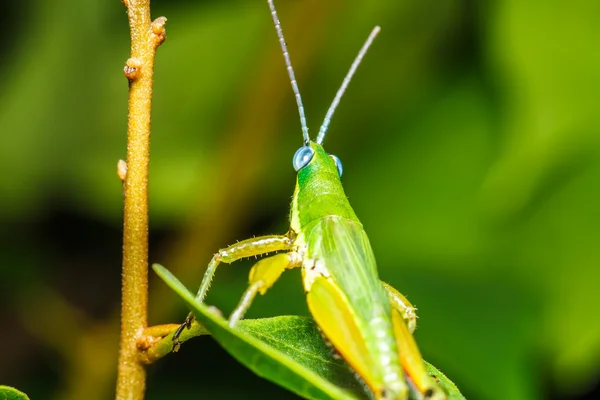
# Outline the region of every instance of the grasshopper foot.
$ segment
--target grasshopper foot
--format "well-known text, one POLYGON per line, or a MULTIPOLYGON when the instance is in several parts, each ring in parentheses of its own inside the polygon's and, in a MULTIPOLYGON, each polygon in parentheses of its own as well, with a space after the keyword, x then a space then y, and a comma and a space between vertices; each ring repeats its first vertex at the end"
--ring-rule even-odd
POLYGON ((177 352, 178 351, 180 347, 182 342, 179 339, 179 338, 185 328, 189 329, 194 319, 194 318, 192 314, 190 314, 186 319, 177 329, 173 335, 172 339, 173 343, 173 352, 177 352))

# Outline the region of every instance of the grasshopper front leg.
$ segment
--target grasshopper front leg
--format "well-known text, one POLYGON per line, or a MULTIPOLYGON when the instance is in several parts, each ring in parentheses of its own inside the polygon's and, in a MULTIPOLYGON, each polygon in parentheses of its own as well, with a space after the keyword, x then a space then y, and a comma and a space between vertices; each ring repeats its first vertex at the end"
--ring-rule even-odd
POLYGON ((288 269, 302 266, 302 255, 296 251, 292 251, 287 253, 278 254, 274 256, 261 260, 254 265, 249 274, 249 286, 242 297, 239 304, 231 315, 229 321, 229 326, 232 327, 243 317, 257 293, 264 295, 269 288, 277 281, 283 272, 288 269))
MULTIPOLYGON (((293 234, 289 233, 285 235, 272 235, 257 237, 241 241, 220 250, 214 255, 207 268, 196 296, 196 300, 202 302, 207 293, 217 268, 220 263, 230 263, 248 257, 262 255, 277 251, 286 250, 290 250, 293 244, 293 234)), ((193 313, 189 313, 185 321, 179 327, 173 335, 173 348, 176 352, 180 346, 179 337, 185 328, 189 328, 194 319, 193 313)))

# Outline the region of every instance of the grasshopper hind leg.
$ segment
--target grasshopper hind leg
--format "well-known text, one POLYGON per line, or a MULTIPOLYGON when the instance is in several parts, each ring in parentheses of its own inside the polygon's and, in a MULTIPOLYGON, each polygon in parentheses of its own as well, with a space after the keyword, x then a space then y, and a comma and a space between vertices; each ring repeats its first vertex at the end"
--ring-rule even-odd
POLYGON ((417 322, 417 318, 416 312, 417 308, 412 305, 405 296, 396 289, 390 285, 385 282, 381 281, 387 293, 393 308, 397 310, 405 321, 408 328, 411 334, 416 330, 417 322))
POLYGON ((390 300, 392 308, 392 318, 393 326, 402 366, 414 390, 420 393, 423 399, 428 400, 446 400, 446 395, 435 381, 427 372, 422 357, 412 334, 416 328, 416 308, 399 292, 394 288, 386 283, 382 282, 390 300))

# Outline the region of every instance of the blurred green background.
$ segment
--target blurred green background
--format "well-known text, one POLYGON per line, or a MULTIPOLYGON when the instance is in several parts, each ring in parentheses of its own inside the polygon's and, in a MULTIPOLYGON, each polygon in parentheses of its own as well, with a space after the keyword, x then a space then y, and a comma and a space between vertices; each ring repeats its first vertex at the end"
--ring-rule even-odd
MULTIPOLYGON (((325 147, 344 162, 344 187, 372 242, 382 278, 401 290, 419 308, 418 340, 425 358, 446 373, 469 399, 584 399, 598 395, 600 374, 600 47, 600 2, 596 0, 558 1, 476 0, 281 0, 276 2, 314 135, 349 65, 374 24, 383 28, 334 116, 325 147)), ((113 397, 117 355, 122 206, 121 184, 116 175, 117 160, 126 156, 127 82, 121 70, 130 53, 126 10, 119 0, 8 0, 0 14, 4 31, 0 49, 0 256, 0 383, 17 386, 36 399, 107 399, 113 397)), ((159 48, 156 62, 150 179, 151 261, 164 264, 194 291, 212 254, 220 247, 254 235, 285 232, 295 177, 290 158, 302 143, 297 111, 265 0, 153 0, 153 17, 167 16, 167 41, 159 48)), ((198 338, 150 368, 147 399, 234 398, 294 398, 291 394, 252 375, 207 338, 198 338)), ((307 313, 298 271, 289 271, 267 295, 256 300, 247 317, 307 313)), ((207 300, 228 314, 243 292, 251 262, 241 262, 219 270, 207 300)), ((152 275, 150 287, 150 323, 180 322, 186 313, 178 298, 152 275)))

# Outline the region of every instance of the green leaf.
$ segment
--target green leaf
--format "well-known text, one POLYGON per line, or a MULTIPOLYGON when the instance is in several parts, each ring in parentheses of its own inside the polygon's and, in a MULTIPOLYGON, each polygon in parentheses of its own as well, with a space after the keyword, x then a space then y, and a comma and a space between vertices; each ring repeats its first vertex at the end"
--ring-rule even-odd
MULTIPOLYGON (((344 361, 334 358, 331 349, 325 344, 317 327, 312 319, 304 317, 288 316, 240 321, 236 329, 229 328, 225 320, 211 311, 203 304, 196 301, 194 297, 170 272, 156 263, 152 268, 171 288, 183 298, 193 311, 198 321, 208 329, 216 340, 235 358, 258 375, 274 382, 304 397, 311 399, 362 399, 367 397, 352 371, 344 361)), ((449 400, 464 399, 454 384, 433 366, 427 364, 428 371, 448 394, 449 400)))
POLYGON ((29 397, 24 393, 12 387, 0 385, 0 400, 29 400, 29 397))
POLYGON ((364 398, 364 391, 345 361, 336 359, 332 355, 332 351, 323 340, 317 326, 311 318, 295 316, 279 316, 281 317, 247 320, 241 321, 239 327, 243 330, 279 352, 288 356, 302 366, 317 373, 320 377, 332 383, 336 386, 350 390, 355 393, 357 397, 364 398))
POLYGON ((441 388, 448 396, 447 400, 465 400, 465 397, 461 394, 459 390, 454 383, 447 378, 444 374, 432 365, 425 361, 426 369, 429 375, 433 377, 437 382, 441 388))
POLYGON ((181 296, 193 311, 198 321, 208 329, 216 340, 235 358, 258 375, 274 382, 292 391, 301 396, 311 399, 355 399, 360 397, 350 392, 339 388, 316 373, 295 360, 289 355, 283 353, 241 330, 229 328, 226 321, 212 312, 203 304, 195 301, 194 295, 185 288, 170 272, 160 265, 154 264, 153 269, 175 292, 181 296))

